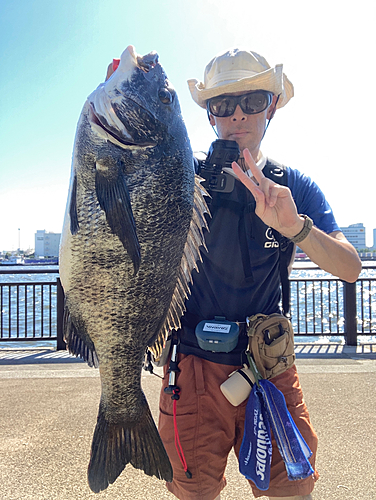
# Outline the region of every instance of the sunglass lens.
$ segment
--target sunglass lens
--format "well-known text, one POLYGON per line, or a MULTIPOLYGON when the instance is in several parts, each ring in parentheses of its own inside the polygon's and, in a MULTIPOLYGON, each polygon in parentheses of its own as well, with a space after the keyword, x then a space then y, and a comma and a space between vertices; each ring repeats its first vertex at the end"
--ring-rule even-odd
POLYGON ((248 94, 242 96, 240 101, 240 105, 244 113, 249 114, 256 114, 261 112, 265 110, 269 104, 269 94, 265 94, 260 92, 256 92, 248 94))
POLYGON ((230 97, 221 97, 212 99, 209 103, 209 109, 211 113, 215 116, 220 117, 226 117, 230 116, 234 113, 236 105, 234 98, 230 97))

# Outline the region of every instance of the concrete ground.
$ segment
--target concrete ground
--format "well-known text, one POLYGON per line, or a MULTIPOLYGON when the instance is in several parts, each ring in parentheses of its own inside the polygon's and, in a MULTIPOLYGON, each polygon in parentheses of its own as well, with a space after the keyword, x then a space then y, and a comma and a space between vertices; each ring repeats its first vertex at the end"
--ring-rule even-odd
MULTIPOLYGON (((96 420, 100 391, 98 371, 71 357, 67 353, 48 350, 2 350, 0 354, 0 500, 132 500, 139 499, 150 500, 175 498, 164 488, 164 483, 128 466, 118 479, 106 491, 96 495, 88 488, 86 475, 92 436, 96 420)), ((314 500, 371 500, 376 498, 376 346, 345 348, 341 346, 324 347, 296 345, 297 362, 301 382, 313 424, 319 436, 319 446, 317 467, 321 476, 314 491, 314 500)), ((245 479, 239 474, 235 456, 231 453, 226 473, 228 484, 221 496, 222 500, 253 499, 252 494, 245 479)), ((155 418, 157 420, 160 379, 145 372, 142 379, 143 387, 155 418)))

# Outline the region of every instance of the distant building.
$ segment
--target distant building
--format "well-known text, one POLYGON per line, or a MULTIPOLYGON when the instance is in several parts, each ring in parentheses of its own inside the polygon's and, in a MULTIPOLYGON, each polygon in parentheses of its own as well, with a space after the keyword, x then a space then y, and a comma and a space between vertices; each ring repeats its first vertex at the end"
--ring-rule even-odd
POLYGON ((376 249, 376 229, 373 229, 373 247, 372 247, 375 251, 376 249))
POLYGON ((59 248, 61 233, 56 233, 48 232, 44 230, 38 230, 35 234, 35 257, 59 257, 59 248))
POLYGON ((346 227, 342 227, 340 228, 343 233, 350 243, 358 250, 365 249, 366 247, 366 229, 362 223, 356 223, 358 224, 353 224, 346 227))

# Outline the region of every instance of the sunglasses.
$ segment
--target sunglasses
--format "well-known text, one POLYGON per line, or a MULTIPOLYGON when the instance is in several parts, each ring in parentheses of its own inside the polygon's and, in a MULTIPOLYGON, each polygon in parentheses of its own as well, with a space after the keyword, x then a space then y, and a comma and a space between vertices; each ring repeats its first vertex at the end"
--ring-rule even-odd
POLYGON ((208 100, 207 107, 208 111, 214 116, 219 117, 228 117, 234 114, 234 113, 238 104, 245 114, 257 114, 268 108, 272 101, 273 93, 261 90, 257 90, 240 96, 224 95, 215 97, 208 100))

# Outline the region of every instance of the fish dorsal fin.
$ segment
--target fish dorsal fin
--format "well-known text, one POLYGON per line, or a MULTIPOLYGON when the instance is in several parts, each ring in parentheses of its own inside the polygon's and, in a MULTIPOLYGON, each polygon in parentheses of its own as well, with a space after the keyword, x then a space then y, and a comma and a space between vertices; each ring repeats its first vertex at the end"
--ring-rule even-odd
POLYGON ((203 196, 209 196, 205 189, 201 185, 202 178, 195 174, 195 184, 193 210, 192 217, 184 249, 177 281, 172 297, 169 309, 164 323, 158 336, 153 345, 149 348, 152 353, 155 360, 157 361, 161 354, 169 332, 173 329, 179 329, 181 326, 181 318, 185 310, 185 301, 188 297, 190 293, 189 285, 192 281, 191 273, 195 268, 198 272, 197 261, 202 260, 199 248, 202 246, 206 249, 203 230, 208 228, 204 214, 210 212, 203 196))

